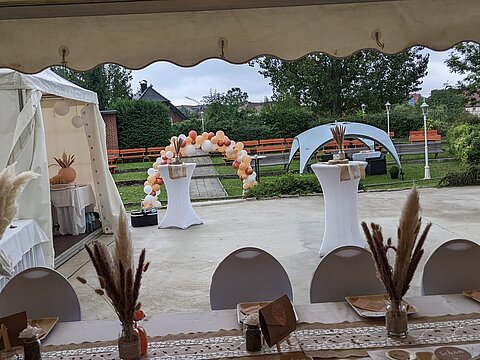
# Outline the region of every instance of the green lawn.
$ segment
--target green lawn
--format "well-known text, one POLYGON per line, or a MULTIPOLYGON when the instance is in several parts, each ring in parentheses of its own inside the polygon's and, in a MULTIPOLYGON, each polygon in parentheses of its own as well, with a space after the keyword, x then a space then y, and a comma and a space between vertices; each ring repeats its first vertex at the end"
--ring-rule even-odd
POLYGON ((142 171, 140 172, 116 173, 113 176, 114 181, 125 181, 138 180, 142 180, 146 181, 148 175, 146 171, 142 171))
MULTIPOLYGON (((123 203, 140 203, 146 195, 143 190, 143 186, 119 186, 118 190, 122 199, 123 203)), ((165 202, 167 198, 166 192, 164 186, 162 186, 160 195, 158 197, 159 202, 165 202)), ((140 207, 136 207, 137 209, 140 207)))

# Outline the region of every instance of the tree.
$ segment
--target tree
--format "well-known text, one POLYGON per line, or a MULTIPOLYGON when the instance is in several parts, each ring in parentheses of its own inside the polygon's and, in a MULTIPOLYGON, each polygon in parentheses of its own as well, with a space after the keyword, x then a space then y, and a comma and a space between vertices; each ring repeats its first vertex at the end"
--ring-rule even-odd
POLYGON ((131 70, 128 70, 118 65, 112 64, 107 64, 98 66, 90 71, 82 72, 78 72, 61 67, 55 67, 51 69, 56 73, 68 80, 86 89, 96 92, 98 97, 100 110, 104 110, 116 101, 124 99, 130 99, 132 95, 132 90, 130 84, 132 79, 131 70))
POLYGON ((359 110, 361 104, 365 103, 370 111, 378 111, 383 110, 386 102, 399 103, 407 100, 410 93, 418 90, 421 83, 421 78, 425 76, 428 63, 429 55, 421 55, 421 48, 413 48, 396 55, 386 55, 370 50, 361 51, 347 58, 341 59, 322 54, 313 54, 296 61, 285 61, 270 57, 265 57, 257 60, 262 76, 270 78, 275 98, 289 96, 293 96, 299 104, 309 106, 316 114, 327 114, 339 116, 352 113, 359 110))
POLYGON ((480 87, 480 45, 475 43, 467 42, 466 43, 462 43, 455 46, 449 57, 445 62, 451 71, 459 74, 466 75, 463 81, 459 82, 460 87, 467 92, 468 96, 478 92, 480 87))

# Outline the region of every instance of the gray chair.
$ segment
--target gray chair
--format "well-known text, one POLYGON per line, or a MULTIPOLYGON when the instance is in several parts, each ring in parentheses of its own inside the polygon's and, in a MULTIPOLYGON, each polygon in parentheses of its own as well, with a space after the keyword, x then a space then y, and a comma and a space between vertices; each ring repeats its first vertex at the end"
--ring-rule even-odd
POLYGON ((455 239, 446 242, 438 247, 430 256, 427 260, 424 267, 422 279, 422 295, 429 295, 460 293, 467 290, 480 289, 479 262, 480 264, 480 246, 473 241, 462 239, 455 239))
POLYGON ((225 259, 220 262, 213 275, 210 290, 210 304, 212 310, 235 309, 238 303, 244 302, 271 301, 286 294, 293 301, 293 295, 291 283, 287 274, 283 267, 272 255, 261 249, 253 247, 246 247, 237 250, 228 255, 225 259))
POLYGON ((315 271, 312 278, 310 288, 310 302, 315 303, 344 301, 346 296, 372 295, 385 293, 384 286, 377 276, 376 269, 371 253, 363 248, 355 246, 341 246, 329 252, 322 258, 315 271))
POLYGON ((81 320, 81 310, 78 298, 73 288, 67 279, 62 275, 53 269, 45 267, 34 267, 25 270, 16 275, 9 281, 0 294, 0 317, 5 316, 22 311, 26 311, 28 319, 36 319, 46 317, 59 317, 59 322, 77 321, 81 320))

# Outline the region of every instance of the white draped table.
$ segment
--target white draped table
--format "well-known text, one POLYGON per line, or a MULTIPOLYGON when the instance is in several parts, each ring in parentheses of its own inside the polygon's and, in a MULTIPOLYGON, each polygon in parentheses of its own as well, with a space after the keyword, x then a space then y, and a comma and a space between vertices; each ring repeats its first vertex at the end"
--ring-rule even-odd
POLYGON ((77 235, 85 233, 86 229, 86 208, 96 203, 95 197, 91 185, 89 184, 61 190, 51 190, 51 202, 54 208, 55 217, 60 227, 59 232, 63 235, 68 234, 77 235))
POLYGON ((161 222, 158 227, 161 228, 175 227, 185 229, 192 225, 203 224, 203 222, 196 213, 193 208, 190 199, 190 183, 196 164, 194 163, 186 163, 186 177, 182 178, 170 179, 168 165, 161 165, 157 168, 163 180, 166 188, 168 198, 167 209, 165 214, 161 222))
MULTIPOLYGON (((322 244, 318 255, 323 256, 332 250, 340 246, 348 245, 365 246, 365 241, 360 233, 360 227, 358 219, 357 198, 358 186, 360 177, 353 178, 349 180, 341 181, 341 166, 335 165, 318 163, 311 166, 321 185, 324 199, 325 217, 325 229, 322 244)), ((351 161, 347 165, 352 168, 356 167, 362 170, 366 167, 367 163, 351 161)))
MULTIPOLYGON (((12 223, 16 228, 7 228, 3 236, 0 240, 0 249, 11 261, 13 270, 12 277, 25 269, 36 266, 45 266, 45 260, 41 244, 49 241, 48 237, 34 220, 14 220, 12 223)), ((8 281, 3 275, 0 279, 0 291, 5 286, 8 281)))

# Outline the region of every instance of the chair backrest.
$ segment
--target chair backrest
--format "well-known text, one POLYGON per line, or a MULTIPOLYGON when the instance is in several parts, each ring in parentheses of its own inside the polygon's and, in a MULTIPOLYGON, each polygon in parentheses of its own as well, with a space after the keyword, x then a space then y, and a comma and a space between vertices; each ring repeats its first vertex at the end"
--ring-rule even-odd
POLYGON ((428 295, 461 293, 467 290, 480 289, 480 278, 478 268, 480 261, 480 246, 473 241, 462 239, 455 239, 446 242, 438 247, 430 256, 425 263, 422 279, 422 295, 428 295))
POLYGON ((25 270, 16 275, 9 281, 0 294, 0 316, 4 316, 26 310, 28 319, 35 319, 47 317, 59 317, 59 322, 76 321, 81 320, 81 312, 79 300, 73 288, 67 279, 55 270, 45 267, 34 267, 25 270))
POLYGON ((283 267, 272 255, 261 249, 253 247, 246 247, 237 250, 228 255, 225 259, 220 262, 213 275, 210 290, 210 304, 212 310, 231 309, 236 308, 237 304, 243 302, 269 301, 274 300, 285 294, 293 301, 293 295, 291 283, 287 274, 283 267))
POLYGON ((376 269, 371 253, 363 248, 355 246, 341 246, 329 252, 322 258, 313 275, 310 287, 310 303, 333 302, 344 301, 346 296, 372 295, 385 293, 384 286, 377 276, 376 269))

